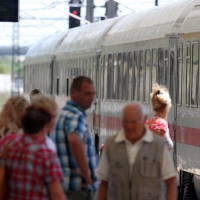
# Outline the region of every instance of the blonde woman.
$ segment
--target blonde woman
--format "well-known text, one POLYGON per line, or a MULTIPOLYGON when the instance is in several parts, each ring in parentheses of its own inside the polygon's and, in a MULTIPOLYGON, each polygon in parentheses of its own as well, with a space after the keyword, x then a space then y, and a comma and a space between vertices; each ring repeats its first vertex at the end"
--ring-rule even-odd
MULTIPOLYGON (((58 111, 58 108, 56 102, 52 99, 46 96, 40 94, 39 96, 38 94, 34 96, 32 94, 31 103, 35 105, 41 106, 50 112, 52 117, 54 118, 52 119, 56 119, 58 111)), ((46 143, 47 145, 52 151, 56 152, 56 146, 52 139, 50 137, 46 136, 46 143)), ((48 128, 47 132, 49 133, 52 129, 52 127, 46 127, 48 128)), ((31 98, 31 95, 30 96, 31 98)))
POLYGON ((169 111, 171 107, 171 99, 168 91, 166 87, 156 84, 153 87, 153 92, 150 94, 152 106, 154 111, 154 117, 151 118, 146 121, 145 123, 149 128, 150 130, 159 135, 163 137, 165 137, 168 147, 168 148, 170 151, 173 147, 173 143, 170 137, 169 132, 167 118, 169 111))
POLYGON ((24 113, 26 109, 29 104, 27 100, 23 97, 21 96, 17 96, 15 97, 11 97, 4 105, 0 114, 0 146, 1 148, 3 143, 4 145, 4 142, 15 138, 20 134, 22 133, 21 128, 22 128, 21 121, 22 116, 24 113))

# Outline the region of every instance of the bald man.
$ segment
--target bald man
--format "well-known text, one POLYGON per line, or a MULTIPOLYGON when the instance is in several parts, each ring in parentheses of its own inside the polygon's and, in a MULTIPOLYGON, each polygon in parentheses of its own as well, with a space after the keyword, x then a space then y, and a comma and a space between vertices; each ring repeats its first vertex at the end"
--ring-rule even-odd
POLYGON ((122 130, 118 134, 107 139, 105 148, 103 152, 97 172, 97 176, 102 180, 97 195, 97 200, 165 200, 163 199, 172 200, 177 200, 176 174, 170 154, 166 147, 165 142, 161 137, 151 132, 144 124, 146 118, 141 104, 137 103, 130 103, 125 106, 122 117, 122 130), (165 188, 163 183, 167 186, 165 188))

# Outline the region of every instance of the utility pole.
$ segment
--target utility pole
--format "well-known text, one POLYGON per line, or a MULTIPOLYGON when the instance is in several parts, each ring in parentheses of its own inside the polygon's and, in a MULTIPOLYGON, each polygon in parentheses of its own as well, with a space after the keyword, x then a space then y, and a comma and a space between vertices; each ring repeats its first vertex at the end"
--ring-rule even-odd
POLYGON ((155 6, 158 6, 158 0, 155 0, 155 6))
POLYGON ((108 18, 112 18, 116 16, 116 14, 118 7, 118 3, 112 0, 109 0, 107 3, 107 16, 108 18))
POLYGON ((93 22, 94 12, 94 0, 87 0, 87 4, 86 15, 86 20, 90 21, 92 23, 93 22))

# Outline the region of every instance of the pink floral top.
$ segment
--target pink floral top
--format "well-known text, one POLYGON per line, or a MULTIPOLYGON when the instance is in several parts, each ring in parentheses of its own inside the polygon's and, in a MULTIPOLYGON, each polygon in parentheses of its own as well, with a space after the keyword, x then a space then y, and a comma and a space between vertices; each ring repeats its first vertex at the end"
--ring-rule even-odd
MULTIPOLYGON (((168 128, 168 124, 167 121, 161 118, 157 117, 155 117, 148 119, 145 123, 147 126, 148 124, 149 129, 154 132, 155 130, 157 134, 158 133, 159 133, 159 131, 163 130, 164 132, 165 133, 166 133, 168 128)), ((162 135, 162 134, 163 133, 158 134, 164 137, 165 135, 166 134, 162 135)))
POLYGON ((161 118, 157 117, 153 117, 151 118, 147 120, 146 120, 145 124, 149 127, 150 130, 154 132, 156 131, 156 133, 165 138, 168 148, 170 151, 173 147, 173 143, 170 137, 169 132, 168 125, 167 121, 161 118), (164 132, 164 134, 162 133, 161 132, 162 129, 164 132), (159 133, 160 130, 160 135, 159 133))

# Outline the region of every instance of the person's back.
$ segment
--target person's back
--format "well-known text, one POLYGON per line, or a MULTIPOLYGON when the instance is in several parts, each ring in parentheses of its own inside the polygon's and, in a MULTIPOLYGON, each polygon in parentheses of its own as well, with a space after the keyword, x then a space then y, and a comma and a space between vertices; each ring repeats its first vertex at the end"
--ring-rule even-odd
POLYGON ((50 195, 48 189, 48 185, 43 183, 46 183, 56 181, 62 179, 62 174, 59 167, 59 162, 55 154, 47 147, 45 143, 42 142, 36 138, 31 137, 24 135, 16 139, 9 149, 7 156, 6 161, 7 168, 9 172, 8 175, 8 188, 7 199, 23 200, 42 199, 50 199, 50 195), (52 174, 52 168, 55 171, 52 174))
POLYGON ((26 110, 21 120, 23 130, 24 134, 11 143, 9 147, 7 155, 5 160, 7 177, 7 185, 8 185, 6 194, 7 194, 6 200, 36 200, 66 200, 65 195, 60 183, 63 177, 62 171, 60 167, 59 161, 55 153, 48 148, 45 142, 46 135, 48 130, 52 130, 54 125, 56 116, 52 116, 49 110, 39 105, 32 103, 26 110))

